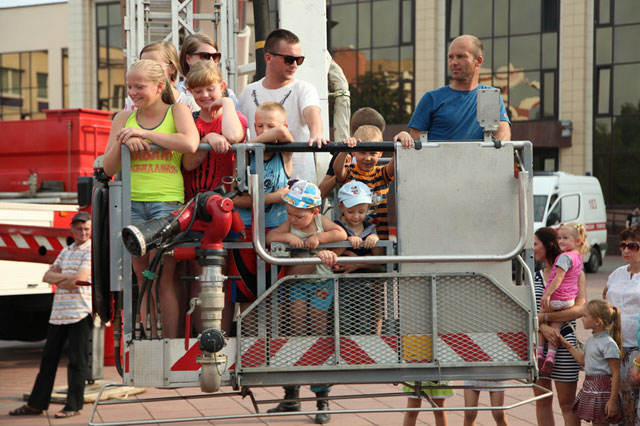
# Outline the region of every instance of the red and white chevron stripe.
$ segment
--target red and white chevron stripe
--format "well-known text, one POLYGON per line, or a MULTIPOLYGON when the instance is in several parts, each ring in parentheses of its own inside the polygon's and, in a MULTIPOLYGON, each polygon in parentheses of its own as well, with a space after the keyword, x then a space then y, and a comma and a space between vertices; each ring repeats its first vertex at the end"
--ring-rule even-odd
POLYGON ((70 234, 68 229, 34 226, 12 225, 0 224, 0 259, 5 260, 35 262, 49 264, 53 262, 63 248, 67 246, 67 238, 70 234))
MULTIPOLYGON (((267 366, 267 358, 271 367, 293 367, 335 365, 335 343, 333 337, 285 337, 270 339, 267 347, 265 338, 243 338, 242 364, 242 368, 258 368, 267 366)), ((503 332, 501 333, 451 333, 438 335, 438 358, 444 362, 484 362, 527 361, 529 340, 524 332, 503 332)), ((402 336, 342 336, 338 342, 341 364, 352 365, 362 365, 381 364, 392 365, 401 362, 398 352, 402 349, 402 336)), ((432 361, 432 348, 425 348, 423 360, 413 357, 405 362, 418 363, 427 363, 432 361)))

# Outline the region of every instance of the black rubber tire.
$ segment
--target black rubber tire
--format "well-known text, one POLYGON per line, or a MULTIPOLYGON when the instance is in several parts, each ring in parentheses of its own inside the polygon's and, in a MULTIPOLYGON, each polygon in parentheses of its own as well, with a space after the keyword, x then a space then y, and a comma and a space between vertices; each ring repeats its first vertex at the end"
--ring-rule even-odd
POLYGON ((600 257, 600 253, 597 247, 592 247, 591 249, 590 256, 588 262, 584 264, 586 272, 590 273, 594 273, 598 272, 598 270, 601 264, 600 257))

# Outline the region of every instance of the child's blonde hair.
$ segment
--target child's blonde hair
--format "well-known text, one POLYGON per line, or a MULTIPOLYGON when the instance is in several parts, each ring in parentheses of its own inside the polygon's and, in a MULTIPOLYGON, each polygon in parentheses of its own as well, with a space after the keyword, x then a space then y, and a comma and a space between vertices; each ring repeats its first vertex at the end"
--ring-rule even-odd
POLYGON ((169 78, 172 83, 176 81, 177 79, 179 67, 179 62, 177 50, 173 44, 167 41, 156 41, 148 44, 144 46, 140 52, 140 58, 144 52, 148 52, 157 51, 161 52, 164 63, 172 66, 173 68, 169 78))
POLYGON ((590 245, 587 240, 587 232, 585 228, 582 224, 575 222, 568 223, 563 223, 559 225, 558 231, 563 230, 569 231, 573 235, 576 240, 581 240, 577 244, 577 248, 579 253, 584 255, 590 251, 590 245))
POLYGON ((279 103, 275 102, 265 102, 260 104, 256 110, 256 114, 259 112, 263 112, 267 113, 276 112, 280 113, 283 118, 283 122, 287 123, 286 122, 286 118, 287 116, 285 108, 279 103))
POLYGON ((201 87, 205 87, 214 84, 218 84, 223 81, 221 69, 216 64, 211 61, 199 61, 193 65, 187 76, 186 83, 186 87, 190 89, 201 87))
POLYGON ((602 321, 603 325, 607 330, 618 346, 622 359, 622 344, 621 323, 620 312, 618 308, 612 305, 608 301, 601 299, 593 299, 588 302, 586 306, 586 310, 591 317, 602 321))
POLYGON ((143 72, 144 79, 154 84, 160 82, 164 82, 164 86, 161 94, 161 98, 163 102, 170 105, 176 102, 171 88, 171 83, 166 76, 162 66, 158 63, 152 60, 138 60, 131 65, 129 72, 138 70, 143 72))
POLYGON ((352 136, 365 142, 383 142, 383 137, 382 133, 378 127, 371 125, 363 125, 358 127, 352 136))

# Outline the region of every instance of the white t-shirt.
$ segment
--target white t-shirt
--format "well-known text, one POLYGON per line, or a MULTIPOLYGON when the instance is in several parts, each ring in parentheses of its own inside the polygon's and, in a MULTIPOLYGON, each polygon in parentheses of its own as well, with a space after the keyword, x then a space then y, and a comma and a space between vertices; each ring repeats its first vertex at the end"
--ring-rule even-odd
MULTIPOLYGON (((265 102, 278 102, 286 109, 288 127, 295 142, 309 142, 310 132, 303 114, 304 109, 310 106, 316 106, 320 107, 319 96, 317 91, 313 85, 307 82, 295 79, 287 85, 277 89, 268 89, 263 86, 263 79, 249 85, 244 89, 239 98, 239 108, 248 120, 251 139, 255 138, 255 112, 258 106, 265 102)), ((316 173, 314 157, 313 153, 293 153, 293 165, 292 178, 301 179, 316 183, 316 173)))
POLYGON ((606 299, 613 305, 620 309, 623 347, 639 347, 638 328, 640 313, 640 273, 635 273, 632 278, 630 272, 627 271, 628 265, 624 265, 613 271, 608 278, 606 299))
MULTIPOLYGON (((92 294, 90 286, 80 286, 73 290, 68 290, 58 287, 55 293, 49 323, 56 325, 72 324, 82 320, 88 315, 92 313, 92 294)), ((59 266, 62 274, 75 274, 81 269, 91 269, 91 240, 87 240, 84 244, 78 246, 74 243, 62 250, 52 265, 59 266)))

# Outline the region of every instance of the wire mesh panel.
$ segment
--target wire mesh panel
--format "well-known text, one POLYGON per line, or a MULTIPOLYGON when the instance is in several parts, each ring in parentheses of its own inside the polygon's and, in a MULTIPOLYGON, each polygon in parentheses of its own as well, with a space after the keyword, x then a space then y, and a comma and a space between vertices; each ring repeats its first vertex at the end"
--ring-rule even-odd
MULTIPOLYGON (((403 274, 344 275, 285 278, 271 288, 239 318, 239 354, 238 371, 242 373, 274 371, 327 370, 358 368, 397 368, 434 367, 493 365, 528 365, 529 328, 530 313, 487 277, 473 274, 433 274, 429 275, 403 274)), ((399 368, 397 380, 402 380, 399 368)))

